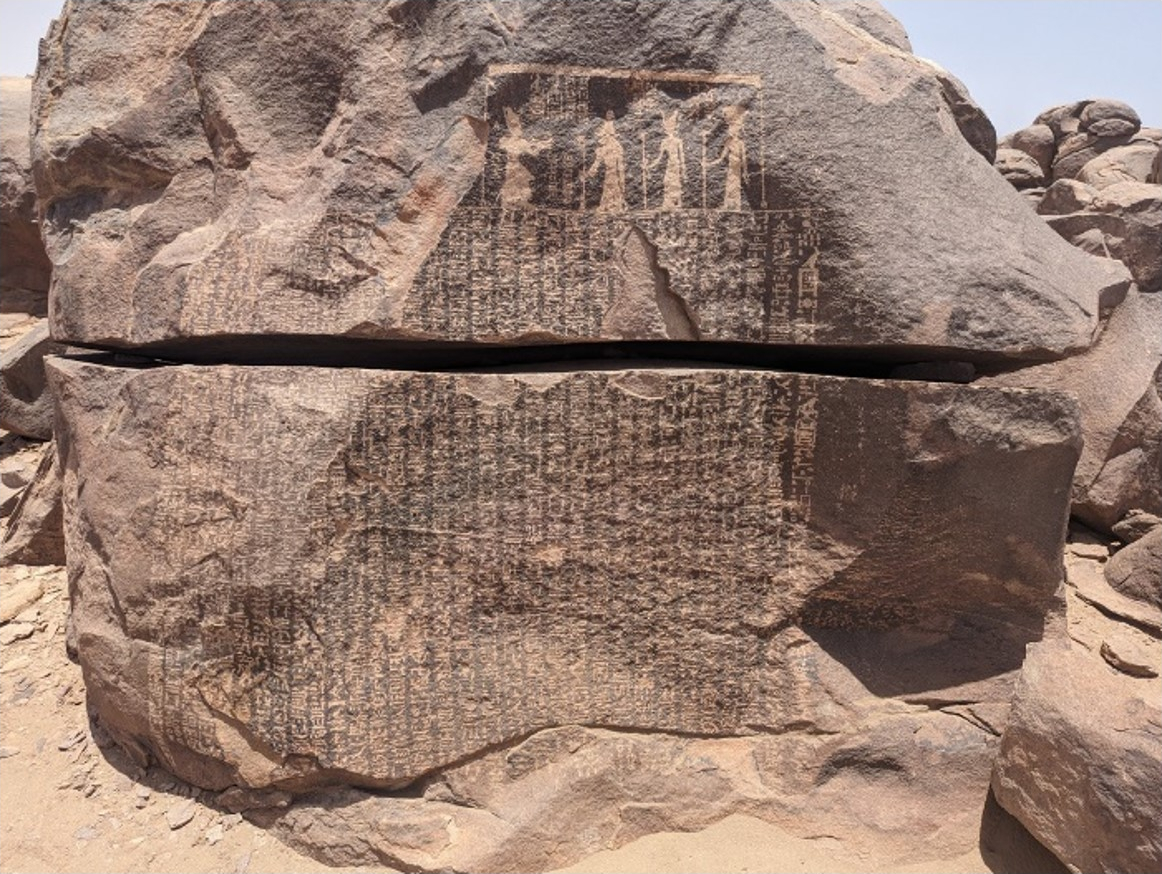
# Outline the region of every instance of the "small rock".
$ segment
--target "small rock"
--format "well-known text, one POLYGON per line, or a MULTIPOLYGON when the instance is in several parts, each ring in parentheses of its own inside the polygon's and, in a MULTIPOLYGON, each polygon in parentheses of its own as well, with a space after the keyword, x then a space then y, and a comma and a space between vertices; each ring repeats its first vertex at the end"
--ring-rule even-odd
POLYGON ((1162 525, 1162 519, 1155 515, 1141 510, 1131 510, 1119 521, 1112 526, 1112 533, 1125 544, 1132 543, 1140 539, 1156 527, 1162 525))
POLYGON ((224 828, 228 830, 240 824, 243 820, 242 814, 238 813, 223 815, 221 821, 224 828))
POLYGON ((86 841, 95 839, 99 836, 99 832, 94 827, 88 826, 90 827, 83 827, 74 832, 74 839, 86 841))
POLYGON ((15 621, 0 627, 0 645, 9 645, 17 641, 26 639, 32 636, 37 627, 32 623, 15 621))
POLYGON ((68 735, 58 743, 57 749, 61 751, 66 751, 71 749, 85 739, 86 735, 85 730, 81 729, 68 735))
POLYGON ((240 813, 247 810, 266 808, 286 808, 294 798, 288 793, 280 790, 268 789, 250 789, 234 786, 218 794, 217 803, 227 810, 233 813, 240 813))
POLYGON ((1060 179, 1053 182, 1046 191, 1038 206, 1038 212, 1043 215, 1065 215, 1087 209, 1091 206, 1098 191, 1086 183, 1072 179, 1060 179))
POLYGON ((191 800, 186 800, 175 805, 168 810, 165 816, 168 825, 171 830, 176 830, 183 827, 193 820, 196 813, 196 804, 191 800))
POLYGON ((139 798, 148 800, 151 796, 151 789, 145 786, 138 785, 135 790, 135 795, 139 798))
POLYGON ((1159 673, 1157 664, 1158 660, 1158 653, 1134 640, 1121 639, 1111 640, 1107 639, 1102 642, 1100 652, 1103 658, 1110 666, 1130 676, 1145 678, 1157 677, 1159 673))
POLYGON ((248 869, 251 859, 251 853, 247 853, 241 857, 240 856, 236 865, 234 874, 244 874, 248 869))
POLYGON ((19 748, 8 746, 0 746, 0 759, 8 758, 17 755, 19 752, 19 748))
POLYGON ((995 162, 996 169, 1016 188, 1029 188, 1043 185, 1046 181, 1046 175, 1037 160, 1025 152, 1015 149, 1008 149, 1002 148, 997 150, 997 154, 995 162))
POLYGON ((1069 552, 1080 557, 1103 560, 1109 558, 1109 549, 1105 544, 1097 543, 1071 542, 1066 546, 1069 552))
POLYGON ((0 596, 0 623, 7 623, 20 614, 39 600, 44 591, 44 580, 36 577, 19 581, 0 596))
POLYGON ((0 673, 13 673, 21 670, 29 666, 32 662, 28 656, 21 656, 13 660, 4 662, 0 669, 0 673))
POLYGON ((223 839, 223 829, 222 825, 215 825, 206 831, 205 838, 208 844, 213 846, 223 839))

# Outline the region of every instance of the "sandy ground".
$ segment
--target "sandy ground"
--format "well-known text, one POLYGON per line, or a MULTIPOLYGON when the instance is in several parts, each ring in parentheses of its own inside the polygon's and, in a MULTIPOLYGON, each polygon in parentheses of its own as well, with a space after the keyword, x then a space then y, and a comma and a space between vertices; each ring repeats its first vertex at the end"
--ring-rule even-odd
MULTIPOLYGON (((203 793, 156 768, 138 769, 88 718, 80 669, 68 660, 65 649, 66 583, 63 568, 4 567, 0 593, 8 597, 18 586, 44 593, 33 597, 14 620, 0 627, 0 872, 319 872, 336 870, 301 855, 244 820, 215 807, 212 793, 203 793)), ((743 816, 733 816, 700 833, 652 835, 620 848, 599 853, 566 870, 573 872, 866 872, 891 870, 921 872, 1045 871, 1043 858, 1030 854, 1025 839, 1009 817, 993 806, 987 808, 984 846, 956 859, 923 859, 906 868, 885 869, 873 856, 852 857, 836 837, 799 838, 771 824, 743 816)))

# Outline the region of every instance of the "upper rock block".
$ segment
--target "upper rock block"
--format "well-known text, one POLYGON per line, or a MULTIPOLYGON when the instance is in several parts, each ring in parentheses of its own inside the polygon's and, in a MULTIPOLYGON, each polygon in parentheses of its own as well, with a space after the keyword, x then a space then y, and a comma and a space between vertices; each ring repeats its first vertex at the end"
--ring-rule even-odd
POLYGON ((923 349, 928 356, 989 360, 1057 358, 1090 346, 1100 313, 1129 283, 1123 269, 1070 248, 1038 219, 978 152, 995 147, 991 126, 950 75, 864 29, 840 7, 810 2, 539 2, 159 3, 69 3, 44 43, 34 97, 34 165, 54 274, 52 316, 55 339, 119 347, 265 335, 305 335, 484 344, 538 344, 633 340, 705 340, 873 349, 923 349))

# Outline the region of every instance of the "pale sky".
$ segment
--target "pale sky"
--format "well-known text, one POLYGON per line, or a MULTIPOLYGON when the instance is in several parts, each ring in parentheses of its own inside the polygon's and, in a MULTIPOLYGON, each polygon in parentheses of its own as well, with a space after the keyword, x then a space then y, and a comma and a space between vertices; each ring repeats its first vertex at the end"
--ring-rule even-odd
MULTIPOLYGON (((1027 125, 1042 110, 1053 105, 1097 97, 1113 97, 1133 105, 1147 125, 1162 127, 1162 0, 885 0, 884 5, 905 25, 917 54, 935 61, 962 80, 1002 134, 1027 125)), ((62 5, 61 0, 0 0, 0 75, 25 75, 34 72, 38 40, 62 5)))

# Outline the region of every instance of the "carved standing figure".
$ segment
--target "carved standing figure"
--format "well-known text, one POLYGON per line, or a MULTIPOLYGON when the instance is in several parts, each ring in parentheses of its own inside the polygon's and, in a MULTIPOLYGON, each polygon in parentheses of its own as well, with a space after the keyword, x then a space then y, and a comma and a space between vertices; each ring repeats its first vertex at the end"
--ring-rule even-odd
POLYGON ((597 136, 597 144, 594 161, 585 174, 586 178, 595 176, 599 168, 604 168, 601 199, 597 208, 599 212, 625 212, 625 173, 624 152, 616 134, 612 111, 607 111, 597 136))
POLYGON ((676 111, 663 117, 663 126, 665 133, 658 156, 651 165, 651 169, 664 161, 665 167, 663 174, 663 209, 674 210, 682 208, 683 188, 685 180, 685 157, 684 146, 678 134, 678 114, 676 111))
POLYGON ((724 110, 727 126, 726 139, 723 150, 714 163, 726 162, 726 181, 722 209, 729 211, 741 210, 743 181, 746 170, 746 145, 742 138, 742 129, 745 111, 742 107, 732 106, 724 110))
POLYGON ((511 107, 504 107, 504 113, 508 132, 499 140, 499 146, 505 154, 504 179, 500 193, 501 206, 512 208, 530 205, 532 193, 532 173, 524 163, 523 156, 538 154, 551 144, 546 140, 531 140, 525 137, 519 117, 511 107))

